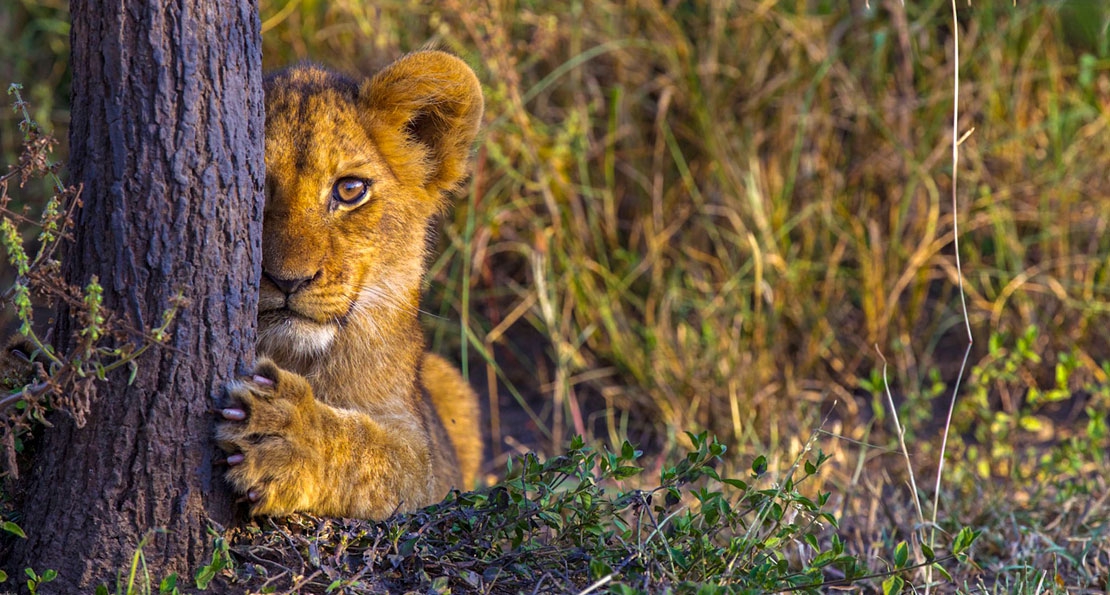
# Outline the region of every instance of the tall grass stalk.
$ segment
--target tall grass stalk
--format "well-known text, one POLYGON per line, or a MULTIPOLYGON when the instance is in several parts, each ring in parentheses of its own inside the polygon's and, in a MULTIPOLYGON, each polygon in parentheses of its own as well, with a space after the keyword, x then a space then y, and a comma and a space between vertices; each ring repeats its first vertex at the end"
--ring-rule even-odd
MULTIPOLYGON (((959 390, 974 341, 964 289, 962 266, 959 248, 959 220, 958 197, 959 145, 968 137, 959 135, 959 27, 956 0, 951 0, 953 27, 953 82, 952 159, 952 191, 953 235, 954 256, 956 267, 960 301, 967 337, 967 342, 956 381, 952 388, 948 412, 943 431, 936 476, 929 542, 930 549, 935 547, 937 520, 941 497, 941 486, 948 439, 959 390)), ((933 566, 929 565, 926 570, 926 579, 925 594, 929 595, 933 581, 933 566)))
MULTIPOLYGON (((876 350, 883 363, 882 373, 883 385, 892 421, 895 427, 895 432, 902 453, 906 463, 907 472, 911 489, 911 498, 918 521, 920 530, 924 535, 925 521, 919 493, 917 486, 911 458, 905 440, 905 431, 900 422, 897 408, 890 390, 887 373, 888 363, 886 358, 876 344, 876 350)), ((933 547, 931 540, 928 544, 933 547)), ((921 543, 925 543, 923 537, 921 543)))

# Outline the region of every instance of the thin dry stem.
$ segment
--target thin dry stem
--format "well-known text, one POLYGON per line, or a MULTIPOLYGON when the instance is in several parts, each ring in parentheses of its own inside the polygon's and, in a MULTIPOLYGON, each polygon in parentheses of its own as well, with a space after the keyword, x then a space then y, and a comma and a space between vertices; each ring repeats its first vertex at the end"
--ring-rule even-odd
POLYGON ((901 450, 905 460, 912 492, 912 499, 922 533, 922 542, 924 542, 924 528, 925 522, 910 456, 904 439, 905 431, 900 422, 897 411, 889 386, 887 375, 888 362, 876 343, 875 348, 883 363, 882 375, 885 392, 901 450))
MULTIPOLYGON (((934 496, 929 543, 931 549, 935 544, 937 516, 939 509, 944 463, 953 414, 960 387, 974 340, 968 313, 959 248, 958 205, 958 170, 959 146, 963 139, 959 135, 959 27, 956 0, 951 0, 953 27, 953 61, 954 65, 953 84, 952 158, 952 189, 953 241, 959 294, 968 341, 965 350, 956 382, 952 389, 949 408, 943 431, 934 490, 934 496)), ((925 595, 930 594, 932 582, 932 565, 926 571, 925 595)))

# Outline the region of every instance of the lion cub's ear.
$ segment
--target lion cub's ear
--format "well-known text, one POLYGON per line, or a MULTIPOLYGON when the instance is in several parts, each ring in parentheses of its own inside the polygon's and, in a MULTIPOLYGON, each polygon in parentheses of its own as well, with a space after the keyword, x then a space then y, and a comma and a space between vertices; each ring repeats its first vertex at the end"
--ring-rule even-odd
POLYGON ((465 174, 471 144, 477 134, 483 110, 483 98, 479 81, 473 71, 459 58, 440 51, 423 51, 404 56, 365 82, 360 89, 361 99, 374 113, 376 123, 396 131, 401 130, 408 139, 401 146, 381 147, 385 153, 412 153, 414 142, 426 152, 422 160, 427 167, 424 179, 425 186, 436 194, 452 190, 465 174))

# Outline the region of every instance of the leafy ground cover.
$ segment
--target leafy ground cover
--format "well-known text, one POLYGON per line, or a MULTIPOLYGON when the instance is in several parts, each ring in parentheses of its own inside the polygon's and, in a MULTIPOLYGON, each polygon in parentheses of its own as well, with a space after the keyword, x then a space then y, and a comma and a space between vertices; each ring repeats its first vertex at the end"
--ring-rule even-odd
MULTIPOLYGON (((305 517, 251 526, 220 538, 216 556, 197 576, 228 588, 360 592, 388 589, 446 592, 687 592, 857 589, 1017 593, 1102 592, 1110 588, 1110 387, 1110 233, 1110 118, 1110 12, 1098 2, 958 3, 960 90, 958 209, 951 206, 954 33, 950 2, 705 1, 701 2, 467 2, 277 0, 261 3, 267 68, 311 58, 350 72, 372 72, 405 51, 431 45, 456 52, 476 68, 485 86, 488 115, 467 194, 445 222, 424 305, 433 349, 461 356, 469 378, 487 396, 490 488, 381 525, 305 517), (966 344, 953 250, 957 222, 971 330, 976 338, 955 408, 939 492, 935 489, 946 415, 966 344)), ((38 120, 65 139, 65 4, 21 1, 0 8, 0 80, 23 80, 38 120)), ((8 164, 17 162, 20 116, 0 120, 0 147, 8 164)))

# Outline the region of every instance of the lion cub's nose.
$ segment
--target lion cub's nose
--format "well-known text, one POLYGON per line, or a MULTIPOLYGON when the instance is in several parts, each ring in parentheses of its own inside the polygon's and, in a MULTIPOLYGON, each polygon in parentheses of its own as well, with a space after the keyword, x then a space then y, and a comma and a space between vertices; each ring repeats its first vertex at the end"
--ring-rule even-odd
POLYGON ((263 270, 263 276, 272 283, 288 297, 293 294, 306 284, 320 275, 319 271, 315 275, 298 278, 284 278, 273 275, 263 270))

